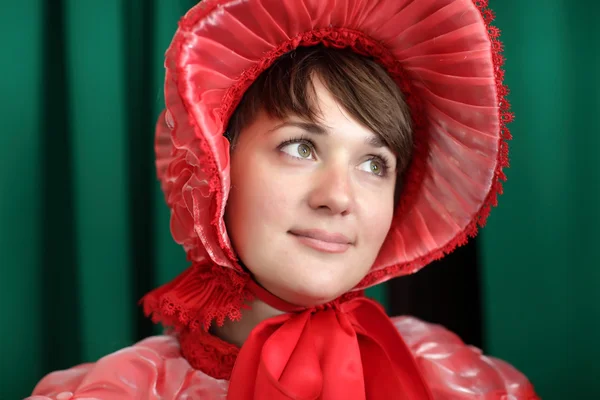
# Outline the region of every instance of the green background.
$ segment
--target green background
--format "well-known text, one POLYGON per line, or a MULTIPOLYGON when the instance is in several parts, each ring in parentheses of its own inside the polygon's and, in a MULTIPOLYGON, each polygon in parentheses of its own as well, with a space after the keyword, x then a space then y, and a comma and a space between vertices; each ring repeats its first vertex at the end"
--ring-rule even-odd
MULTIPOLYGON (((186 265, 183 251, 170 239, 168 213, 157 184, 147 172, 152 160, 152 124, 161 107, 162 56, 176 27, 176 21, 193 2, 172 0, 58 0, 3 1, 0 39, 2 44, 0 121, 3 130, 0 136, 0 309, 3 323, 0 332, 0 399, 24 398, 46 372, 91 360, 130 344, 137 334, 132 323, 139 315, 131 289, 145 260, 152 259, 156 272, 152 283, 159 284, 177 275, 186 265), (148 180, 144 197, 133 183, 138 175, 148 180), (148 223, 142 215, 153 215, 148 223)), ((510 99, 518 119, 510 126, 514 137, 505 193, 482 236, 482 252, 486 351, 513 364, 531 379, 543 399, 600 398, 600 349, 600 256, 597 250, 600 194, 599 58, 600 40, 598 31, 599 1, 568 2, 559 0, 491 0, 506 48, 506 81, 512 92, 510 99)), ((385 286, 370 293, 385 300, 385 286)))

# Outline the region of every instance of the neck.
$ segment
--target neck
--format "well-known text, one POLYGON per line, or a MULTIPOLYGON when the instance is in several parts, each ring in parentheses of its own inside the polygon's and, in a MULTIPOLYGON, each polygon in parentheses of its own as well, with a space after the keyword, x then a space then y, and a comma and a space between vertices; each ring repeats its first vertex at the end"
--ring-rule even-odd
POLYGON ((267 319, 283 314, 285 313, 271 306, 256 297, 255 299, 247 303, 249 307, 241 310, 242 317, 239 321, 226 320, 223 326, 212 326, 211 333, 225 341, 240 347, 244 344, 250 333, 258 324, 267 319))

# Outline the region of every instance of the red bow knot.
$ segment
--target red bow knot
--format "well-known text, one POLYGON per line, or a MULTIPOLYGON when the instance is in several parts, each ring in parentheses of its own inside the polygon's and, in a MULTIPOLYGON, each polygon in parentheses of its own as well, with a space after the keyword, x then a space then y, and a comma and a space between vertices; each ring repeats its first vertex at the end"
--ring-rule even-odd
POLYGON ((264 321, 254 329, 241 349, 232 373, 228 395, 228 400, 335 400, 339 399, 354 400, 396 399, 425 400, 433 398, 422 377, 411 352, 381 307, 373 301, 365 298, 356 298, 339 305, 334 305, 323 310, 311 309, 294 314, 285 314, 264 321))

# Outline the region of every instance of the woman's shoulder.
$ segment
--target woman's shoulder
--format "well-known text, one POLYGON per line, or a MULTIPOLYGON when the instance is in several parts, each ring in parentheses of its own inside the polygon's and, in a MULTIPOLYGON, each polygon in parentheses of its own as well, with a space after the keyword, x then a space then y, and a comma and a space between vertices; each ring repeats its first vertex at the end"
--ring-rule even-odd
POLYGON ((444 399, 498 399, 503 398, 531 400, 538 398, 531 384, 525 376, 509 364, 501 360, 484 355, 481 350, 467 345, 456 335, 442 326, 425 322, 413 317, 404 316, 391 318, 393 323, 413 353, 424 375, 429 386, 437 398, 444 399))
POLYGON ((93 363, 83 364, 66 370, 53 372, 44 377, 36 386, 31 396, 26 400, 111 399, 117 400, 146 399, 212 399, 223 398, 228 386, 226 381, 215 379, 191 367, 181 355, 178 339, 167 335, 150 337, 134 345, 108 355, 93 363))

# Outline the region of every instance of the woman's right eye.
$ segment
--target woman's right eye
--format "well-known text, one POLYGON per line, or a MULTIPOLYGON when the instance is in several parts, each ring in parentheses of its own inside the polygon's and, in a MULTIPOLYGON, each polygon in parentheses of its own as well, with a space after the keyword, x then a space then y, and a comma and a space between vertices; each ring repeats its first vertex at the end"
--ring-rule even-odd
POLYGON ((303 142, 296 142, 292 143, 286 144, 279 149, 294 158, 314 160, 315 158, 313 149, 311 145, 307 143, 303 142))

